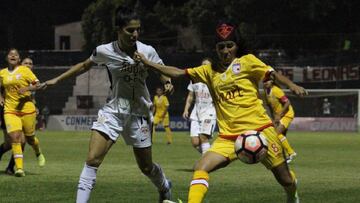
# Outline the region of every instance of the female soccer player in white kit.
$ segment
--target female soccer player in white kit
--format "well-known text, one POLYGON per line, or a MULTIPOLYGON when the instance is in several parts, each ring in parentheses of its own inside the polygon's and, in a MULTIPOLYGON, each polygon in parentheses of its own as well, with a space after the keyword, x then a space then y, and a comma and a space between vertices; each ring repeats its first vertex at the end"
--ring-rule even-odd
MULTIPOLYGON (((117 27, 118 39, 110 43, 101 45, 96 48, 90 58, 72 67, 68 71, 53 79, 45 82, 44 87, 54 85, 71 76, 81 73, 90 69, 95 64, 102 65, 108 69, 112 91, 112 99, 99 110, 97 121, 93 123, 88 155, 78 183, 77 198, 76 202, 80 203, 88 201, 96 179, 96 173, 99 167, 108 151, 121 134, 127 145, 132 145, 134 154, 138 165, 143 174, 147 176, 157 188, 159 192, 159 202, 171 199, 171 184, 166 178, 160 166, 152 161, 151 140, 151 112, 148 105, 151 101, 145 80, 148 75, 147 70, 142 63, 136 62, 132 58, 136 50, 145 54, 147 59, 155 63, 163 64, 154 48, 138 41, 140 29, 140 21, 138 16, 132 9, 124 7, 120 7, 116 10, 115 23, 117 27)), ((165 90, 170 92, 173 88, 168 77, 162 76, 162 80, 165 85, 165 90)))
MULTIPOLYGON (((190 82, 188 86, 189 92, 186 101, 183 114, 183 118, 190 119, 190 130, 191 142, 194 148, 203 154, 210 148, 210 144, 209 139, 211 139, 215 129, 216 125, 216 113, 212 98, 210 94, 209 90, 206 84, 201 82, 195 83, 190 82), (195 101, 194 105, 189 118, 189 110, 191 105, 195 101)), ((211 64, 210 59, 205 59, 202 61, 202 65, 211 64)))

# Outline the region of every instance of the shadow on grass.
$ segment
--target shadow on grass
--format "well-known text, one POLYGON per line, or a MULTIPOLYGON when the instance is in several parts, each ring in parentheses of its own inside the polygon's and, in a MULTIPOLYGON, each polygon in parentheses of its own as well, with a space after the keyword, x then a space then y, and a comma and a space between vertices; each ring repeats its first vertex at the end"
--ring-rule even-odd
POLYGON ((182 168, 184 169, 175 169, 175 171, 189 172, 194 172, 194 169, 192 169, 186 168, 188 169, 182 168))
MULTIPOLYGON (((0 176, 14 176, 15 178, 14 174, 9 173, 6 171, 0 171, 0 176)), ((41 175, 39 173, 35 173, 27 171, 25 171, 26 176, 41 175)))

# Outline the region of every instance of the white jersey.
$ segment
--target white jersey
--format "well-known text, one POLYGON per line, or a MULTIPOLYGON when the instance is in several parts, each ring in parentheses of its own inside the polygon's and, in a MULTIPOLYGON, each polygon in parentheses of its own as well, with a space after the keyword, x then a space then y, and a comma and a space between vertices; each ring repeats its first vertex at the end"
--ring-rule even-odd
MULTIPOLYGON (((104 65, 108 71, 112 90, 112 94, 108 101, 103 108, 106 112, 129 114, 148 117, 152 115, 148 104, 151 103, 150 95, 146 83, 146 79, 148 75, 147 68, 141 63, 135 63, 131 56, 129 56, 119 48, 118 43, 115 41, 110 43, 101 45, 96 48, 90 58, 91 61, 99 65, 104 65)), ((136 41, 137 51, 145 55, 146 58, 151 61, 157 63, 164 64, 153 47, 136 41)))
POLYGON ((206 84, 199 82, 194 84, 193 85, 191 81, 187 89, 195 94, 195 102, 194 107, 191 113, 190 118, 192 120, 201 121, 199 120, 212 119, 216 119, 216 114, 214 104, 208 88, 206 84))

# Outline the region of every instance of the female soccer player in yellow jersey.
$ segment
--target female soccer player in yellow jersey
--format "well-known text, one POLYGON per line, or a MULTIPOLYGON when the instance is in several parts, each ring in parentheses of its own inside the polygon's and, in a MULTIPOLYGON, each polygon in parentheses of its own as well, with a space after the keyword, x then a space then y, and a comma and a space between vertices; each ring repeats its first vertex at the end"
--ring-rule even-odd
POLYGON ((295 114, 289 99, 287 97, 280 87, 271 80, 266 80, 268 81, 264 81, 264 90, 266 101, 268 105, 273 118, 273 122, 279 138, 286 153, 287 164, 289 163, 295 158, 296 154, 294 150, 289 143, 286 137, 287 130, 290 124, 293 119, 295 114))
POLYGON ((166 132, 167 144, 171 144, 172 142, 172 134, 171 130, 169 126, 170 122, 169 114, 168 111, 169 103, 168 99, 164 93, 163 89, 161 87, 157 87, 159 88, 156 88, 156 95, 155 95, 153 100, 154 106, 153 110, 155 114, 154 113, 154 118, 152 135, 152 139, 154 139, 155 134, 155 130, 158 124, 161 122, 166 132))
POLYGON ((40 82, 28 67, 20 65, 20 57, 19 52, 15 49, 10 49, 7 56, 8 67, 1 70, 0 73, 0 84, 4 89, 4 97, 0 94, 0 104, 4 106, 4 116, 7 132, 10 137, 12 150, 16 168, 15 175, 19 177, 25 176, 23 168, 23 153, 21 143, 23 134, 28 137, 27 140, 32 140, 31 144, 35 150, 38 158, 44 158, 40 151, 38 139, 34 136, 35 131, 36 115, 35 105, 34 104, 31 97, 31 91, 35 91, 40 88, 40 82))
MULTIPOLYGON (((31 136, 25 136, 24 140, 21 142, 23 142, 23 146, 22 148, 24 152, 25 143, 24 143, 26 139, 26 141, 27 143, 32 146, 33 149, 38 160, 38 163, 40 167, 44 166, 46 161, 44 156, 40 149, 39 142, 38 138, 35 135, 31 136)), ((14 157, 12 157, 9 162, 7 167, 5 170, 6 173, 10 175, 14 174, 14 168, 15 164, 14 157)), ((32 70, 33 68, 33 61, 31 58, 27 57, 23 59, 22 58, 21 65, 26 66, 32 70)), ((35 96, 34 98, 35 92, 33 92, 35 91, 31 92, 31 98, 33 103, 35 104, 35 96)), ((4 145, 1 145, 0 148, 0 157, 2 153, 4 153, 2 149, 5 149, 1 147, 4 145)), ((5 132, 6 130, 5 124, 4 123, 5 132)), ((10 145, 9 150, 11 147, 10 145)))
POLYGON ((214 142, 211 148, 204 154, 196 165, 194 174, 190 186, 188 197, 188 203, 198 203, 202 202, 208 189, 209 172, 225 166, 235 159, 234 144, 236 138, 245 131, 252 130, 261 131, 266 137, 268 142, 269 148, 267 156, 262 162, 272 172, 276 179, 283 187, 287 195, 287 202, 299 202, 296 187, 296 180, 295 175, 289 168, 285 160, 281 144, 271 120, 266 113, 261 101, 258 97, 258 83, 269 78, 277 81, 285 85, 295 93, 300 96, 307 94, 304 88, 298 86, 283 76, 275 72, 271 67, 266 65, 252 54, 245 54, 244 46, 235 26, 232 24, 224 22, 219 24, 216 29, 216 48, 218 59, 213 65, 203 65, 195 68, 181 69, 175 67, 156 64, 146 59, 143 54, 137 52, 135 58, 147 66, 161 73, 174 78, 184 76, 188 76, 193 82, 203 82, 208 86, 215 105, 219 130, 219 136, 214 142))

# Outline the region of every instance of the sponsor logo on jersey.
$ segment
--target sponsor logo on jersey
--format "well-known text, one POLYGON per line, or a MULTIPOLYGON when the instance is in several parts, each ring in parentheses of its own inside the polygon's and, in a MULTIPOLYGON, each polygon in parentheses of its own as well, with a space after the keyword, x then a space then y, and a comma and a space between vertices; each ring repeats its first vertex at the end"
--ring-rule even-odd
POLYGON ((237 75, 238 74, 240 73, 241 65, 238 63, 236 63, 232 65, 232 69, 233 73, 237 75))

